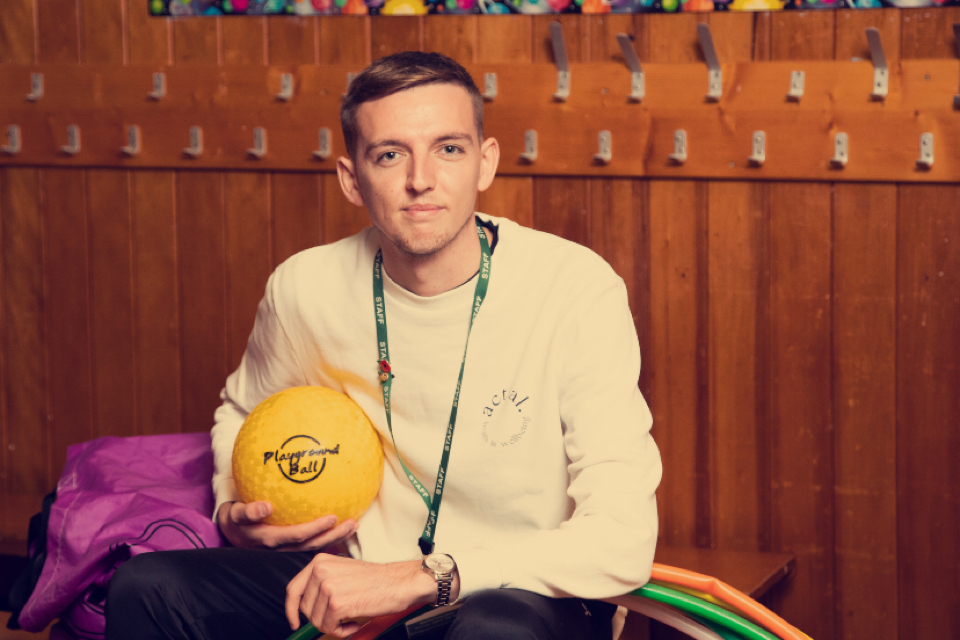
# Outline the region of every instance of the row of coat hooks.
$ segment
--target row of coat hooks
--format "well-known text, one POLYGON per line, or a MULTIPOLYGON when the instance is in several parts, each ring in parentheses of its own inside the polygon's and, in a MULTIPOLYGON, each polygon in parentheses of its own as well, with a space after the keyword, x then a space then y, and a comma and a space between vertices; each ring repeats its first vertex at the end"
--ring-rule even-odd
MULTIPOLYGON (((707 68, 707 101, 716 102, 723 97, 723 76, 720 62, 709 25, 705 23, 698 23, 697 29, 699 41, 707 68)), ((890 72, 879 32, 876 28, 866 28, 866 36, 870 49, 873 68, 873 76, 869 95, 872 100, 883 101, 888 96, 890 72)), ((571 71, 561 24, 553 21, 550 25, 552 46, 557 73, 556 89, 553 94, 553 100, 563 102, 571 96, 571 71)), ((640 103, 645 98, 645 77, 641 62, 633 45, 631 36, 620 32, 616 37, 630 72, 630 92, 627 98, 632 102, 640 103)), ((801 70, 791 71, 786 98, 792 101, 800 101, 804 94, 805 72, 801 70)), ((288 102, 295 98, 295 81, 292 73, 281 73, 279 90, 274 94, 277 101, 288 102)), ((166 74, 162 72, 154 72, 152 79, 152 87, 147 96, 154 101, 164 100, 167 94, 166 74)), ((29 102, 40 102, 44 95, 44 78, 41 72, 33 72, 30 78, 30 90, 26 97, 29 102)), ((494 101, 498 96, 497 78, 495 73, 485 73, 482 94, 485 100, 494 101)), ((954 24, 953 29, 958 48, 960 50, 960 24, 954 24)), ((960 110, 960 90, 953 98, 953 107, 960 110)), ((347 87, 357 74, 350 73, 347 78, 347 87)))
MULTIPOLYGON (((834 137, 834 153, 830 160, 831 166, 842 169, 847 166, 849 159, 849 135, 844 132, 837 132, 834 137)), ((751 152, 748 158, 750 166, 761 167, 766 159, 766 133, 761 130, 751 133, 751 152)), ((934 160, 934 135, 925 131, 920 138, 920 155, 916 162, 918 167, 926 169, 932 168, 934 160)), ((688 160, 688 145, 686 130, 675 130, 674 135, 674 151, 667 156, 673 164, 682 165, 688 160)), ((598 151, 593 156, 595 162, 605 165, 613 161, 612 135, 610 131, 603 130, 598 134, 598 151)), ((137 157, 142 151, 141 127, 131 124, 127 129, 127 144, 119 149, 127 157, 137 157)), ((189 146, 183 148, 183 154, 190 158, 199 158, 204 152, 202 127, 192 126, 188 130, 189 146)), ((60 146, 61 153, 76 157, 81 151, 81 133, 78 125, 68 125, 66 135, 66 144, 60 146)), ((535 163, 539 156, 536 130, 526 130, 524 134, 524 151, 519 154, 520 160, 530 164, 535 163)), ((267 155, 267 133, 264 127, 254 127, 253 132, 253 145, 246 153, 257 160, 267 155)), ((7 132, 7 143, 0 148, 6 155, 18 155, 22 149, 21 131, 18 125, 9 125, 7 132)), ((319 131, 318 149, 312 152, 316 160, 327 160, 332 154, 331 130, 323 126, 319 131)))

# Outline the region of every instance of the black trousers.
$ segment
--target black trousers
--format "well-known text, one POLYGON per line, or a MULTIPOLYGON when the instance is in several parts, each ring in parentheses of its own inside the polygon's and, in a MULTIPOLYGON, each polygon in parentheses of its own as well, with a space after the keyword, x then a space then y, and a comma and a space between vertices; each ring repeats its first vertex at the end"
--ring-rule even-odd
MULTIPOLYGON (((313 558, 314 552, 285 552, 219 548, 140 554, 122 565, 110 582, 106 606, 106 640, 152 640, 156 639, 203 640, 283 640, 292 633, 284 615, 285 585, 313 558)), ((607 603, 570 598, 556 599, 517 589, 497 589, 477 593, 466 600, 449 629, 436 635, 436 640, 602 640, 611 639, 611 620, 616 607, 607 603)), ((407 633, 401 627, 388 640, 405 640, 407 633)))

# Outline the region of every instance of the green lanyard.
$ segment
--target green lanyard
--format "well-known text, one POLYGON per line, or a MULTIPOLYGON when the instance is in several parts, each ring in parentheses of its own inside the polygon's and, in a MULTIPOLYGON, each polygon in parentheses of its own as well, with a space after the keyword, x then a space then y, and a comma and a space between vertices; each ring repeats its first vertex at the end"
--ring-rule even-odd
POLYGON ((404 463, 397 447, 392 427, 390 398, 393 376, 389 359, 388 340, 382 272, 382 251, 378 250, 374 261, 373 272, 374 304, 379 352, 380 377, 387 423, 401 465, 408 479, 420 496, 428 510, 427 522, 417 544, 425 556, 434 550, 433 538, 438 517, 456 421, 458 404, 470 333, 472 326, 486 295, 489 281, 491 262, 491 252, 485 231, 478 221, 477 228, 481 249, 480 271, 475 291, 473 309, 470 319, 465 347, 447 429, 433 498, 404 463))

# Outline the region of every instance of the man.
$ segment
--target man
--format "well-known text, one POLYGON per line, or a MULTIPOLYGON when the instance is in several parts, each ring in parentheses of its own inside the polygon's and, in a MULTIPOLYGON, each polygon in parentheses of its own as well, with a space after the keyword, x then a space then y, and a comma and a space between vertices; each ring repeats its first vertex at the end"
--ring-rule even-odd
POLYGON ((499 158, 498 141, 483 138, 482 99, 467 71, 445 56, 408 52, 379 60, 355 79, 340 110, 349 157, 338 159, 338 176, 347 200, 368 210, 373 227, 349 239, 295 255, 271 275, 242 364, 228 379, 213 431, 217 523, 234 548, 140 555, 121 568, 110 587, 107 637, 282 637, 308 620, 330 635, 346 637, 359 628, 354 619, 400 611, 412 605, 464 601, 447 639, 609 638, 614 607, 595 600, 628 592, 649 579, 657 526, 654 492, 661 474, 659 454, 649 434, 651 416, 638 390, 639 349, 623 283, 599 257, 580 246, 473 211, 477 194, 491 185, 499 158), (380 432, 387 461, 378 498, 357 523, 324 516, 304 525, 278 527, 261 523, 273 508, 268 502, 242 504, 230 476, 232 444, 246 414, 270 394, 302 384, 330 387, 355 399, 380 432), (352 558, 316 552, 344 541, 352 558))

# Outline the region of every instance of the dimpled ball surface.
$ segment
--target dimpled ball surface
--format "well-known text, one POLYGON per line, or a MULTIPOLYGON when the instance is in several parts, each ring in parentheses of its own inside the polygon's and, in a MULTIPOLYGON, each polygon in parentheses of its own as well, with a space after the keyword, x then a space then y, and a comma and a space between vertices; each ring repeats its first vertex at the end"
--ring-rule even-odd
POLYGON ((351 518, 356 519, 369 507, 380 488, 384 464, 383 451, 378 434, 360 407, 345 395, 323 387, 295 387, 277 393, 262 401, 247 417, 235 441, 232 461, 234 480, 243 502, 270 501, 275 511, 263 522, 276 525, 298 524, 331 514, 338 515, 338 522, 351 518))

